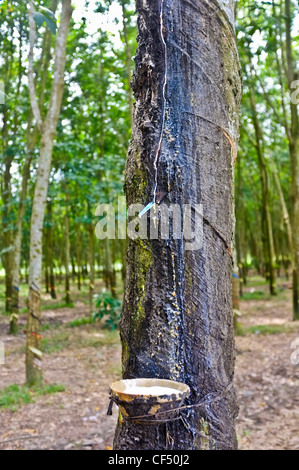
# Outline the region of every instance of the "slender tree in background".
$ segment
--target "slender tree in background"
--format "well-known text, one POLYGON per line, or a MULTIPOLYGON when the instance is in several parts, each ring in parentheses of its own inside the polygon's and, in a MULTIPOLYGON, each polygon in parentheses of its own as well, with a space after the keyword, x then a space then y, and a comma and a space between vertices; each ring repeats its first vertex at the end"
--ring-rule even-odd
POLYGON ((166 193, 165 203, 182 205, 203 203, 203 244, 201 249, 189 250, 185 240, 131 240, 129 247, 126 286, 121 324, 123 378, 150 377, 165 378, 187 383, 191 389, 188 413, 182 410, 182 420, 154 426, 145 426, 126 420, 118 423, 115 439, 115 449, 235 449, 237 445, 234 422, 237 412, 236 398, 233 384, 234 368, 234 350, 232 300, 232 247, 234 207, 233 198, 233 179, 238 131, 238 116, 241 93, 240 71, 234 31, 234 0, 225 1, 207 0, 193 2, 146 0, 137 0, 139 35, 133 86, 136 102, 132 140, 127 160, 125 190, 128 204, 152 202, 157 190, 166 193))
POLYGON ((287 83, 290 96, 291 119, 291 123, 289 131, 289 145, 292 181, 292 190, 291 194, 292 208, 293 245, 293 302, 294 320, 299 320, 299 125, 298 98, 294 100, 294 88, 298 87, 298 76, 297 65, 294 56, 294 48, 292 40, 292 34, 294 3, 290 0, 285 0, 285 8, 284 12, 285 16, 286 34, 287 83))
POLYGON ((64 229, 65 231, 65 298, 66 304, 71 304, 70 289, 70 275, 69 271, 70 259, 70 228, 69 205, 69 188, 67 183, 65 186, 65 219, 64 217, 65 225, 64 229))
POLYGON ((284 194, 279 176, 277 166, 274 160, 271 160, 272 171, 279 196, 283 218, 284 223, 287 235, 287 246, 288 246, 291 265, 292 272, 294 271, 293 252, 294 254, 293 243, 292 228, 291 226, 289 213, 284 194))
POLYGON ((128 28, 129 20, 128 6, 130 5, 130 0, 120 0, 121 5, 122 9, 122 15, 123 27, 122 31, 123 39, 125 46, 125 52, 126 74, 126 85, 129 105, 130 119, 132 125, 133 111, 133 99, 131 85, 130 87, 132 76, 132 46, 130 42, 129 32, 128 28))
POLYGON ((271 296, 276 294, 275 256, 272 223, 272 218, 270 210, 270 199, 269 176, 269 170, 268 170, 265 158, 264 151, 265 144, 262 131, 258 117, 256 106, 255 93, 250 93, 250 103, 252 115, 252 119, 255 132, 255 140, 254 144, 257 152, 262 190, 262 202, 261 206, 263 230, 262 229, 264 244, 264 250, 266 270, 266 275, 269 279, 270 290, 271 296))
MULTIPOLYGON (((23 219, 25 211, 25 206, 28 182, 30 175, 30 169, 38 134, 37 124, 33 125, 33 115, 31 107, 29 112, 26 136, 26 156, 22 173, 22 183, 20 193, 20 199, 17 217, 16 229, 14 235, 13 263, 12 270, 13 289, 12 290, 12 309, 10 321, 10 333, 15 335, 18 331, 19 301, 19 295, 21 252, 22 231, 23 219)), ((52 33, 47 26, 43 39, 41 56, 37 66, 35 77, 35 88, 37 84, 37 80, 40 80, 38 105, 41 113, 43 108, 48 70, 51 57, 50 51, 51 47, 52 33)), ((50 10, 54 14, 57 8, 58 0, 52 0, 50 10)), ((22 50, 22 43, 19 44, 20 50, 22 50)))
POLYGON ((51 96, 48 111, 43 122, 37 100, 33 72, 33 54, 36 34, 35 30, 34 9, 32 1, 29 2, 30 44, 28 74, 30 97, 32 110, 41 136, 40 153, 38 163, 38 170, 34 194, 31 221, 30 252, 29 285, 26 354, 26 382, 31 385, 42 382, 40 324, 41 294, 42 248, 42 233, 51 164, 53 147, 62 100, 64 84, 64 74, 66 59, 66 45, 72 11, 71 0, 62 0, 62 11, 59 29, 57 34, 55 54, 54 76, 51 91, 51 96))
POLYGON ((21 116, 18 107, 20 100, 21 87, 24 69, 22 63, 23 59, 24 25, 23 15, 8 14, 8 6, 4 5, 4 14, 6 21, 6 27, 1 33, 1 44, 4 48, 2 52, 2 61, 3 61, 1 78, 3 82, 6 98, 4 103, 1 107, 3 111, 3 116, 1 130, 1 148, 2 154, 3 176, 1 183, 1 194, 3 203, 2 214, 2 243, 3 247, 1 253, 5 270, 5 311, 13 317, 14 305, 13 273, 14 255, 14 242, 13 237, 14 219, 14 215, 11 209, 12 193, 12 168, 16 155, 15 155, 18 144, 20 120, 21 116), (15 41, 20 45, 17 52, 17 57, 13 57, 17 49, 15 44, 9 39, 16 35, 15 41), (12 107, 8 98, 14 90, 14 102, 12 107))

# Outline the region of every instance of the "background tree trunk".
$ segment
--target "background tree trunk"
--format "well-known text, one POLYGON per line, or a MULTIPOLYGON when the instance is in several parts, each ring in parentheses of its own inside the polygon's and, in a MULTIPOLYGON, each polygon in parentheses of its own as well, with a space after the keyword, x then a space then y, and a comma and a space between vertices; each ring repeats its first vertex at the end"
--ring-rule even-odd
MULTIPOLYGON (((293 240, 293 261, 294 265, 293 270, 293 316, 294 320, 299 320, 299 121, 298 104, 291 99, 291 121, 289 145, 292 179, 291 199, 292 201, 292 218, 293 240)), ((293 83, 298 77, 297 67, 293 55, 292 26, 292 10, 293 6, 291 0, 285 0, 286 42, 287 70, 287 77, 290 94, 291 96, 293 92, 293 83)))
POLYGON ((130 46, 128 34, 127 17, 128 16, 127 9, 127 0, 121 0, 122 12, 123 29, 122 30, 123 38, 125 43, 126 61, 126 72, 127 90, 129 106, 130 120, 132 125, 133 111, 133 99, 131 87, 130 85, 132 77, 131 69, 132 67, 132 51, 130 46))
MULTIPOLYGON (((5 312, 12 314, 13 296, 13 239, 12 235, 13 223, 12 213, 9 207, 12 195, 11 190, 11 169, 14 159, 14 154, 9 151, 9 120, 11 118, 8 105, 4 104, 3 109, 3 116, 1 128, 1 144, 3 167, 3 174, 1 184, 1 194, 3 203, 2 212, 2 232, 1 236, 3 249, 1 249, 2 260, 5 271, 5 312)), ((13 62, 13 47, 10 47, 4 57, 4 72, 2 77, 5 90, 8 94, 10 89, 11 69, 11 65, 13 62)), ((14 135, 17 131, 18 114, 14 114, 14 135)), ((20 91, 21 69, 19 64, 19 70, 18 89, 16 95, 17 98, 20 91)), ((9 32, 13 35, 12 25, 9 32)))
MULTIPOLYGON (((13 282, 12 297, 12 312, 10 320, 10 334, 16 334, 18 330, 19 300, 19 280, 21 253, 22 231, 24 212, 25 214, 25 207, 28 181, 30 176, 30 168, 34 150, 36 143, 38 132, 37 125, 32 130, 33 113, 30 109, 27 128, 27 154, 23 168, 22 179, 22 185, 20 193, 20 201, 19 205, 16 231, 14 240, 13 263, 13 271, 12 278, 13 282)), ((40 82, 39 97, 39 108, 41 113, 43 107, 48 69, 51 58, 51 42, 52 36, 50 31, 47 27, 43 40, 42 53, 37 67, 35 84, 39 77, 40 72, 42 68, 42 74, 40 82)), ((57 8, 58 0, 52 0, 51 11, 55 12, 57 8)))
POLYGON ((271 295, 276 295, 276 285, 275 262, 276 259, 274 245, 272 223, 272 219, 270 209, 270 201, 269 178, 268 170, 264 155, 264 146, 263 133, 258 118, 255 99, 253 93, 250 98, 252 115, 252 119, 255 131, 255 138, 256 140, 255 145, 258 157, 262 194, 262 203, 261 207, 263 230, 262 229, 265 249, 264 248, 266 271, 266 276, 269 281, 270 291, 271 295))
POLYGON ((115 438, 115 449, 235 449, 237 445, 234 422, 237 414, 236 396, 233 385, 234 365, 234 343, 232 301, 233 180, 236 143, 238 136, 238 118, 241 89, 240 71, 233 24, 233 1, 199 0, 195 1, 163 0, 137 0, 139 35, 133 86, 136 100, 132 141, 127 161, 125 190, 128 204, 152 202, 156 184, 155 157, 160 137, 163 117, 163 88, 165 76, 165 57, 167 61, 167 86, 165 116, 165 128, 158 165, 158 189, 166 193, 165 203, 189 204, 203 203, 203 247, 199 250, 187 252, 184 240, 131 240, 128 251, 128 266, 121 329, 123 352, 123 378, 148 377, 167 378, 187 383, 191 389, 189 404, 195 406, 182 414, 184 420, 147 427, 128 421, 119 422, 115 438), (163 33, 167 48, 167 58, 161 34, 160 12, 163 7, 163 33), (203 398, 205 403, 196 407, 203 398))
POLYGON ((28 385, 39 384, 42 380, 40 323, 41 307, 41 293, 40 289, 42 265, 42 239, 43 225, 47 195, 49 178, 51 167, 52 153, 56 131, 62 100, 64 84, 64 74, 66 59, 66 45, 72 11, 71 0, 62 0, 62 7, 61 20, 56 42, 54 76, 49 107, 44 123, 42 122, 41 114, 38 108, 33 78, 32 66, 35 31, 32 2, 30 2, 30 37, 29 70, 28 75, 31 105, 38 127, 41 132, 41 145, 38 166, 37 178, 35 187, 31 219, 29 287, 26 353, 26 381, 28 385))
POLYGON ((69 270, 70 258, 70 231, 69 208, 69 189, 67 183, 65 186, 66 195, 66 199, 65 204, 66 204, 65 211, 65 263, 65 298, 66 304, 70 304, 71 302, 70 289, 70 274, 69 270))

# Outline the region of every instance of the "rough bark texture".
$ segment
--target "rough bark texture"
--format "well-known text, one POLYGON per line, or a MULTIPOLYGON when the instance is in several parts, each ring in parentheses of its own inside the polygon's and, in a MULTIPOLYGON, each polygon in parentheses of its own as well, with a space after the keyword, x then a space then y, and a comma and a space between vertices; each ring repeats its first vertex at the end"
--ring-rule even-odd
MULTIPOLYGON (((233 179, 235 150, 238 133, 238 115, 241 92, 240 71, 232 21, 233 1, 219 3, 214 0, 165 0, 163 6, 164 39, 167 46, 167 65, 166 120, 158 166, 158 189, 166 193, 165 203, 192 204, 203 203, 203 247, 196 251, 187 251, 184 240, 140 240, 130 241, 125 295, 121 326, 124 378, 151 377, 171 379, 186 383, 191 387, 190 405, 197 405, 205 396, 204 404, 182 412, 182 420, 148 427, 128 421, 120 422, 116 430, 115 449, 235 449, 237 445, 234 423, 238 410, 233 386, 234 364, 234 348, 232 302, 232 248, 234 211, 233 196, 233 179), (229 9, 228 17, 222 6, 229 9)), ((161 0, 137 0, 139 35, 133 86, 136 100, 134 118, 133 136, 127 161, 125 190, 128 204, 137 203, 147 204, 152 201, 155 188, 155 155, 160 136, 163 111, 163 85, 165 74, 165 52, 160 32, 160 16, 161 0)))

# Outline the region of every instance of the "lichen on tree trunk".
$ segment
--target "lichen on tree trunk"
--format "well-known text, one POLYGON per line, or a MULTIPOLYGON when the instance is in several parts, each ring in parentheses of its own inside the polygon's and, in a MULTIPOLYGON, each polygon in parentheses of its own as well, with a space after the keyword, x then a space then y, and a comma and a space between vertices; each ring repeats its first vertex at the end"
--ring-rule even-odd
MULTIPOLYGON (((191 389, 189 404, 195 407, 182 412, 182 421, 146 427, 129 421, 118 422, 115 439, 115 449, 233 449, 237 446, 234 423, 237 412, 236 398, 233 386, 234 364, 234 348, 232 302, 232 243, 234 227, 233 178, 238 132, 238 118, 241 90, 240 70, 234 32, 231 19, 216 0, 163 0, 163 33, 167 48, 167 83, 165 115, 166 119, 158 165, 157 189, 167 194, 164 201, 168 205, 203 204, 203 246, 200 250, 187 251, 185 240, 131 240, 129 245, 127 275, 121 326, 124 378, 147 377, 167 378, 187 383, 191 389), (205 396, 204 405, 196 406, 205 396)), ((155 188, 155 157, 160 135, 163 110, 163 83, 165 75, 165 60, 160 21, 161 0, 137 0, 139 36, 133 87, 136 100, 132 140, 127 159, 125 190, 128 204, 137 203, 147 204, 152 201, 155 188)), ((225 7, 232 8, 234 2, 228 1, 225 7)))

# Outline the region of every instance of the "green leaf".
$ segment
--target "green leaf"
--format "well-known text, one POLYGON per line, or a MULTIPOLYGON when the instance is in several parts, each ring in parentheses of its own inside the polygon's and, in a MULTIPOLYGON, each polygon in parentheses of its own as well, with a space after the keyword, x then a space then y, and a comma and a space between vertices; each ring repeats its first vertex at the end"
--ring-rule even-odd
POLYGON ((45 20, 51 32, 51 33, 55 35, 56 33, 56 21, 54 21, 49 18, 45 16, 45 20))
POLYGON ((41 6, 40 9, 44 12, 45 16, 51 17, 52 18, 55 23, 56 21, 55 16, 53 12, 50 10, 46 8, 41 6))
POLYGON ((33 17, 38 27, 41 27, 45 21, 53 35, 56 34, 56 20, 54 15, 52 11, 45 9, 47 8, 42 8, 42 9, 44 13, 38 12, 34 12, 34 13, 33 17))
POLYGON ((45 21, 45 18, 43 14, 39 12, 34 12, 33 17, 38 27, 41 27, 45 21))

